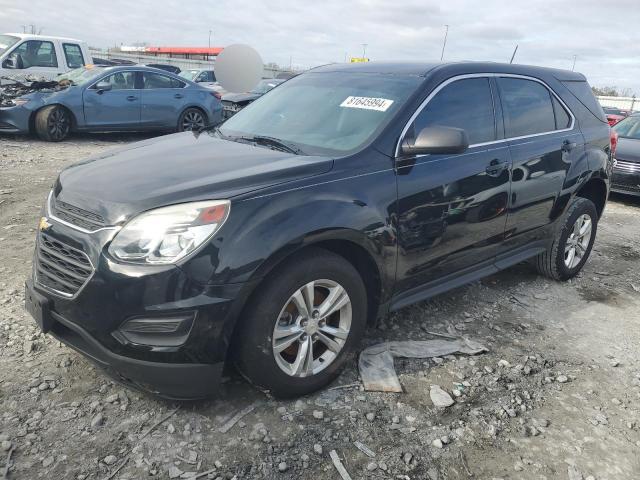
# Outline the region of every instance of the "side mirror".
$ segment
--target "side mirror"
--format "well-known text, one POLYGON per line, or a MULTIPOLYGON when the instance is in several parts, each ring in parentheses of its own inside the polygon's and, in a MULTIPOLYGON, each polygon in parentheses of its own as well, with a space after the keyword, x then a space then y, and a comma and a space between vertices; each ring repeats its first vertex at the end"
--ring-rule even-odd
POLYGON ((3 62, 2 67, 8 69, 24 69, 24 63, 21 54, 12 54, 3 62))
POLYGON ((465 152, 469 146, 469 142, 466 132, 462 129, 452 127, 440 126, 433 126, 431 127, 426 127, 420 131, 415 140, 411 143, 406 139, 403 140, 401 148, 402 154, 407 155, 444 154, 457 154, 465 152))
POLYGON ((96 91, 100 94, 104 92, 112 90, 112 85, 108 82, 99 82, 94 87, 96 91))

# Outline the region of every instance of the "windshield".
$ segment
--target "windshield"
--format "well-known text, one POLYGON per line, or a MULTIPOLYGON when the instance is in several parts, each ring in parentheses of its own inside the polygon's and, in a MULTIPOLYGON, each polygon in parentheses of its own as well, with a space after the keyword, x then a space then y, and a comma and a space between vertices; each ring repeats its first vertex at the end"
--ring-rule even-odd
POLYGON ((60 81, 65 80, 69 80, 75 85, 81 86, 90 82, 104 71, 104 69, 99 67, 93 66, 85 66, 73 70, 56 78, 60 81))
POLYGON ((188 80, 193 81, 200 72, 200 70, 187 70, 179 72, 179 76, 188 80))
POLYGON ((256 87, 249 92, 250 93, 259 94, 263 94, 269 91, 282 82, 281 80, 263 80, 258 83, 256 87))
POLYGON ((308 73, 295 77, 247 106, 224 123, 218 131, 225 136, 243 136, 247 137, 262 136, 272 137, 296 146, 306 153, 337 155, 355 151, 363 146, 388 123, 422 81, 422 77, 359 73, 332 72, 328 73, 308 73))
POLYGON ((18 37, 7 35, 0 35, 0 55, 1 55, 14 45, 20 40, 18 37))
POLYGON ((624 119, 612 127, 612 128, 620 137, 625 138, 640 139, 640 116, 632 116, 624 119))

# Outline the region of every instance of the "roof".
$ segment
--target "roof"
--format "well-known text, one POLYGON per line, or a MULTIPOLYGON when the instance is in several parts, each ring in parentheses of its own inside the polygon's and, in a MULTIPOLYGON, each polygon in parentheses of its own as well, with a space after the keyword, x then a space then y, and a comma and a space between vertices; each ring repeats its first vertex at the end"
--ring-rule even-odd
POLYGON ((459 75, 467 73, 500 73, 532 76, 536 77, 555 76, 558 80, 569 81, 584 81, 585 77, 578 72, 534 66, 491 62, 461 62, 439 63, 417 62, 367 62, 365 63, 349 63, 331 64, 315 68, 310 71, 316 73, 339 72, 351 72, 385 74, 405 75, 426 76, 431 73, 446 73, 451 72, 452 75, 459 75))
POLYGON ((21 33, 7 33, 3 35, 8 35, 18 37, 24 40, 57 40, 69 42, 80 43, 86 43, 82 40, 64 37, 51 36, 47 35, 40 35, 21 33))

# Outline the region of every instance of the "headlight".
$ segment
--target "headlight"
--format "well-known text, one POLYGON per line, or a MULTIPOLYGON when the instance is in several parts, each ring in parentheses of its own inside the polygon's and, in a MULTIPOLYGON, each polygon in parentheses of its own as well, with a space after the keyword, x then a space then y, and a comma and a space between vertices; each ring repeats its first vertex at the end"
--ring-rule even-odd
POLYGON ((12 104, 13 102, 13 106, 21 106, 26 104, 30 102, 30 99, 24 98, 16 98, 11 100, 12 104))
POLYGON ((223 225, 229 215, 230 205, 229 200, 220 200, 180 204, 156 209, 140 214, 124 226, 116 236, 109 248, 109 253, 114 257, 123 261, 144 264, 167 264, 176 262, 188 255, 213 236, 223 225))

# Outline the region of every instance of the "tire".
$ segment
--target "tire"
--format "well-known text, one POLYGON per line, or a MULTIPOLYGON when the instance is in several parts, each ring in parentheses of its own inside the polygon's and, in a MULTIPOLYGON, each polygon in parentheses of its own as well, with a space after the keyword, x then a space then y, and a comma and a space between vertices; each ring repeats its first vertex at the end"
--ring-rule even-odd
POLYGON ((239 370, 249 381, 279 397, 294 397, 304 395, 317 390, 334 380, 355 351, 365 330, 368 304, 366 290, 362 279, 356 269, 343 258, 325 250, 313 248, 304 251, 277 268, 257 287, 257 291, 243 313, 242 323, 234 339, 235 363, 239 370), (307 317, 300 313, 307 308, 298 309, 296 301, 291 299, 295 293, 303 303, 310 295, 302 295, 301 291, 314 291, 314 314, 307 317), (332 302, 321 303, 332 295, 337 299, 333 304, 343 305, 324 319, 319 313, 332 302), (311 352, 311 360, 303 355, 305 349, 311 352), (313 289, 305 289, 311 282, 315 282, 313 289), (281 332, 280 337, 276 336, 276 328, 281 332), (339 333, 336 337, 328 331, 339 333), (332 350, 326 345, 332 345, 332 350))
POLYGON ((177 127, 177 132, 192 131, 198 131, 205 128, 208 122, 206 114, 201 110, 197 108, 188 108, 180 115, 177 127))
POLYGON ((553 241, 546 251, 536 257, 533 262, 538 272, 550 278, 561 281, 566 281, 576 276, 584 266, 591 252, 596 235, 598 218, 596 207, 591 201, 585 198, 577 197, 569 207, 562 224, 553 241), (577 240, 576 235, 579 221, 583 221, 582 227, 586 228, 585 224, 587 219, 591 222, 588 240, 586 234, 577 236, 581 241, 577 240), (574 244, 574 255, 572 258, 569 252, 574 244), (572 261, 568 262, 570 256, 572 261))
POLYGON ((43 108, 36 113, 35 122, 35 130, 38 137, 42 140, 52 142, 59 142, 67 138, 71 129, 71 114, 63 107, 56 105, 52 105, 43 108))

